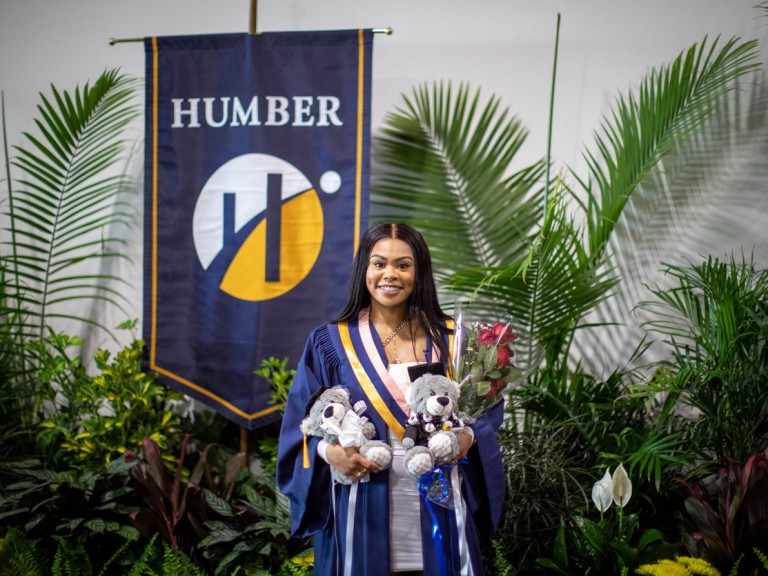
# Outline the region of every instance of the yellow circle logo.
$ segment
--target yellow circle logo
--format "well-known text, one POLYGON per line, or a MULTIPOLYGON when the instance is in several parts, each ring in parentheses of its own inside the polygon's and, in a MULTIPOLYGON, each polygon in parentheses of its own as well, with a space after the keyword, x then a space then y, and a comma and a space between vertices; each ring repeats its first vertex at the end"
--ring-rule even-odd
POLYGON ((305 278, 318 258, 323 240, 323 211, 318 195, 307 177, 291 164, 274 156, 256 153, 239 156, 228 161, 215 171, 204 185, 196 204, 193 219, 193 238, 198 259, 205 270, 231 241, 242 242, 228 264, 219 286, 222 291, 241 300, 260 301, 275 298, 291 290, 305 278), (241 241, 237 235, 249 226, 253 230, 241 241))

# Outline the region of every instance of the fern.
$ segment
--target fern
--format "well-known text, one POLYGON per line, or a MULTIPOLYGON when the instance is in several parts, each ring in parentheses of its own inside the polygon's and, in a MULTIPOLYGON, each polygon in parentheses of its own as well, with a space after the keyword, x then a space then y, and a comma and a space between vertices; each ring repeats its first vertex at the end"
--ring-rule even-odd
POLYGON ((134 540, 133 538, 128 538, 122 545, 107 561, 102 567, 97 576, 107 576, 107 570, 111 564, 119 558, 128 548, 134 540))
POLYGON ((4 544, 0 553, 0 560, 4 562, 7 576, 46 576, 48 572, 46 568, 47 564, 45 556, 37 546, 38 540, 31 539, 22 532, 14 528, 10 528, 5 538, 4 544))
POLYGON ((762 566, 767 570, 768 570, 768 556, 756 547, 754 547, 753 550, 755 554, 760 561, 762 566))
POLYGON ((295 564, 294 559, 286 559, 280 567, 279 576, 311 576, 313 570, 312 565, 295 564))
POLYGON ((729 576, 738 576, 738 569, 740 564, 744 557, 744 554, 741 554, 737 559, 731 569, 728 575, 729 576))
POLYGON ((163 576, 206 576, 205 572, 191 560, 181 552, 171 549, 165 542, 163 545, 164 551, 162 567, 162 572, 163 576))
MULTIPOLYGON (((268 570, 261 568, 250 568, 240 565, 235 568, 228 576, 270 576, 270 572, 268 570)), ((282 566, 278 576, 287 576, 289 573, 283 571, 282 566)), ((308 576, 311 573, 307 573, 308 576)))
POLYGON ((500 540, 496 539, 492 541, 493 555, 493 564, 494 570, 493 572, 499 576, 517 576, 517 571, 507 559, 504 553, 505 547, 500 540))
POLYGON ((134 564, 127 576, 207 576, 206 572, 181 552, 172 549, 164 542, 161 553, 156 542, 157 534, 155 534, 149 542, 141 556, 134 564))
POLYGON ((136 561, 127 576, 160 576, 150 567, 150 563, 154 560, 158 553, 156 545, 157 534, 154 534, 141 555, 136 561))
POLYGON ((92 573, 90 559, 81 544, 77 543, 73 545, 66 539, 60 536, 54 535, 53 538, 58 544, 51 570, 52 576, 91 576, 92 573))

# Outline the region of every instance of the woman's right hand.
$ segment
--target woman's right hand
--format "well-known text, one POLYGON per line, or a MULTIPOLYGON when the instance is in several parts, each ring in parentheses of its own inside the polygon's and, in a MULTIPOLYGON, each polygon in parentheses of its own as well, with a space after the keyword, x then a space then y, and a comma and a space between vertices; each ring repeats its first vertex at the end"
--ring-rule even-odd
POLYGON ((381 469, 376 463, 363 457, 359 452, 359 448, 355 447, 343 447, 339 444, 329 444, 326 451, 326 456, 329 463, 335 467, 338 471, 354 481, 358 480, 369 472, 376 472, 381 469))

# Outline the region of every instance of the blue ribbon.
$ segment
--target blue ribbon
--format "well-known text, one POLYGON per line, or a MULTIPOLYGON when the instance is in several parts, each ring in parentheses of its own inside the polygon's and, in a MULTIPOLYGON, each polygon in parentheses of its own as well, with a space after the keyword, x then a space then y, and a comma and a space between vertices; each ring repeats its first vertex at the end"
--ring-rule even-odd
MULTIPOLYGON (((436 467, 419 477, 417 484, 418 491, 424 500, 432 518, 432 537, 438 562, 438 571, 440 576, 449 576, 447 569, 446 560, 442 545, 443 537, 439 526, 438 518, 432 503, 444 504, 450 495, 449 485, 450 479, 450 472, 454 465, 443 464, 436 467), (437 483, 437 494, 432 486, 437 483)), ((469 462, 466 457, 456 462, 463 464, 469 462)))

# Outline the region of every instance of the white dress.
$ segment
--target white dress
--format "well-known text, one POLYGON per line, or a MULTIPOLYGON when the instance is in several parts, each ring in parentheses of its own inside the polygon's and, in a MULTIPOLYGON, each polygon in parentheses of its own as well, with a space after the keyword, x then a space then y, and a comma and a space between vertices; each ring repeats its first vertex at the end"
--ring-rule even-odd
MULTIPOLYGON (((396 572, 400 571, 423 570, 423 565, 420 516, 420 502, 415 479, 405 470, 403 462, 404 449, 402 444, 390 429, 389 434, 390 445, 393 449, 393 459, 389 473, 390 507, 390 555, 391 571, 396 572)), ((415 363, 389 364, 388 370, 393 379, 404 392, 410 387, 407 368, 415 363)))
MULTIPOLYGON (((395 572, 423 570, 423 558, 420 517, 420 497, 417 490, 416 481, 404 468, 404 447, 395 434, 390 430, 388 432, 390 445, 393 449, 393 458, 389 472, 390 508, 389 512, 390 532, 390 571, 395 572)), ((416 362, 409 363, 390 364, 388 370, 393 379, 405 394, 410 387, 407 367, 419 364, 416 362)), ((327 462, 327 444, 322 440, 318 445, 318 454, 327 462)))

